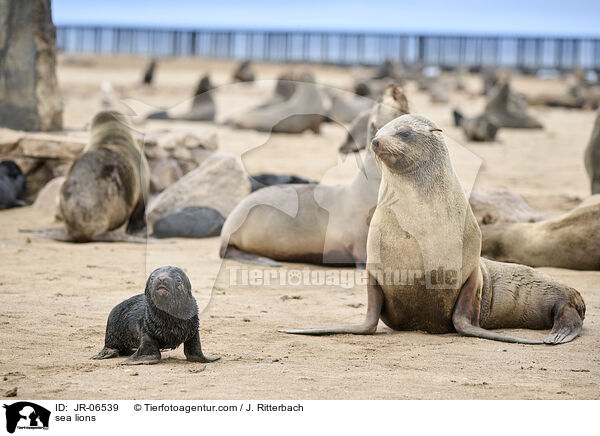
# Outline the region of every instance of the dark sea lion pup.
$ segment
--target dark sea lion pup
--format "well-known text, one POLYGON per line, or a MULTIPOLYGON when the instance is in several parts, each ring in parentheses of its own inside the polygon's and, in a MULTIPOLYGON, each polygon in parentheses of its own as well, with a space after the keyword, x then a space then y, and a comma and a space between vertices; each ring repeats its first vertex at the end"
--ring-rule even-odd
POLYGON ((338 333, 375 334, 379 318, 393 330, 421 330, 433 333, 457 332, 463 335, 507 342, 531 344, 556 344, 571 341, 581 332, 585 309, 584 301, 577 291, 527 266, 496 262, 481 258, 481 233, 452 164, 441 131, 430 121, 420 116, 404 115, 390 122, 378 131, 370 146, 382 173, 378 202, 369 227, 367 243, 368 301, 366 318, 363 324, 349 327, 284 331, 288 333, 320 335, 338 333), (519 339, 491 330, 501 328, 553 329, 544 340, 519 339))
POLYGON ((220 357, 205 356, 202 351, 198 329, 199 324, 197 303, 192 295, 190 282, 186 274, 179 268, 171 266, 164 266, 153 271, 146 282, 145 293, 134 296, 122 302, 113 308, 109 315, 107 323, 104 348, 93 359, 105 359, 113 357, 132 355, 122 364, 151 364, 159 362, 161 358, 161 350, 177 348, 183 342, 185 355, 188 361, 199 362, 212 362, 220 357))

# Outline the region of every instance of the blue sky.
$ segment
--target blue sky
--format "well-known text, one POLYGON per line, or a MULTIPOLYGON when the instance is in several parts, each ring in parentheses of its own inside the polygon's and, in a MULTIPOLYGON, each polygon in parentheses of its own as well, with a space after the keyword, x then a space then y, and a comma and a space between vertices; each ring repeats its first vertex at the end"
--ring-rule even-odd
POLYGON ((281 29, 383 31, 470 33, 498 34, 600 36, 600 0, 543 1, 535 0, 448 0, 401 0, 391 1, 349 0, 293 1, 259 0, 253 1, 231 0, 194 1, 190 0, 52 0, 53 16, 56 24, 110 24, 143 26, 281 29))

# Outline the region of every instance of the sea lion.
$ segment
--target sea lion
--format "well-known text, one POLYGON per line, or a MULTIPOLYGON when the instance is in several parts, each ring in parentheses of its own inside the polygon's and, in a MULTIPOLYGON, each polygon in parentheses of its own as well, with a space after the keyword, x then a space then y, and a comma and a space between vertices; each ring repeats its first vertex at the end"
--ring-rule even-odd
POLYGON ((107 322, 104 348, 91 359, 104 359, 120 356, 132 356, 123 363, 131 365, 159 363, 161 357, 161 350, 174 349, 183 343, 186 360, 196 362, 211 362, 219 359, 219 357, 206 356, 202 353, 199 331, 198 306, 191 292, 191 283, 186 274, 179 268, 171 266, 164 266, 153 271, 147 279, 144 294, 140 294, 123 301, 111 310, 107 322))
POLYGON ((145 228, 145 199, 148 195, 149 185, 149 174, 148 163, 140 145, 134 138, 130 124, 123 115, 115 111, 102 111, 95 116, 92 122, 90 132, 90 140, 83 153, 71 166, 60 192, 60 210, 70 236, 77 242, 87 242, 104 233, 116 229, 128 221, 127 232, 134 233, 145 228))
POLYGON ((287 184, 317 184, 317 181, 311 180, 293 175, 279 175, 268 173, 262 173, 257 175, 247 176, 251 184, 251 192, 253 192, 263 188, 267 186, 287 184))
POLYGON ((143 81, 142 79, 143 84, 149 86, 151 85, 153 80, 157 62, 156 59, 151 59, 151 60, 144 70, 143 81))
POLYGON ((363 324, 349 327, 283 331, 287 333, 319 335, 338 333, 373 334, 380 319, 391 328, 397 330, 422 330, 433 333, 457 332, 464 335, 501 341, 532 344, 570 342, 581 330, 586 306, 578 292, 529 267, 496 262, 480 258, 481 233, 450 160, 449 153, 440 130, 435 124, 421 116, 405 115, 392 121, 379 130, 371 144, 382 174, 378 203, 371 220, 367 245, 368 299, 367 315, 363 324), (552 327, 552 332, 542 341, 516 338, 488 329, 505 328, 546 329, 552 327))
POLYGON ((531 207, 522 197, 503 186, 488 186, 480 189, 473 189, 469 198, 469 203, 476 218, 479 225, 499 223, 502 222, 535 222, 543 220, 547 218, 547 216, 531 207))
POLYGON ((24 205, 23 196, 25 189, 25 177, 20 167, 13 160, 8 160, 0 162, 0 210, 24 205))
POLYGON ((204 238, 208 237, 219 236, 223 224, 225 220, 221 213, 211 207, 189 206, 177 211, 166 215, 157 220, 153 226, 153 236, 159 238, 173 238, 177 237, 184 238, 204 238))
POLYGON ((494 141, 496 134, 498 130, 497 126, 490 121, 485 113, 476 117, 470 118, 465 118, 458 110, 454 110, 453 113, 455 126, 461 127, 468 140, 475 141, 494 141))
POLYGON ((278 76, 274 92, 265 102, 256 107, 256 109, 261 109, 277 104, 281 103, 290 99, 294 92, 296 88, 295 75, 291 72, 285 72, 278 76))
POLYGON ((585 167, 591 182, 591 194, 600 194, 600 112, 596 118, 590 140, 584 154, 584 161, 585 167))
POLYGON ((327 92, 330 98, 331 104, 327 116, 327 120, 342 123, 347 123, 351 122, 364 111, 369 111, 373 104, 373 100, 366 98, 356 96, 350 93, 334 89, 329 89, 327 92))
POLYGON ((485 107, 485 114, 490 122, 499 128, 521 128, 536 129, 543 128, 542 124, 532 116, 527 113, 527 105, 524 98, 511 92, 508 81, 498 84, 495 88, 490 91, 490 97, 485 107))
POLYGON ((235 116, 229 120, 229 124, 237 128, 254 129, 260 131, 283 133, 300 133, 306 130, 311 130, 316 133, 320 133, 320 126, 328 109, 328 100, 319 86, 314 83, 314 77, 309 73, 302 73, 299 78, 301 82, 296 83, 294 93, 289 100, 264 107, 254 108, 242 114, 235 116))
MULTIPOLYGON (((239 203, 226 219, 221 235, 220 257, 265 265, 280 265, 272 260, 304 262, 319 264, 349 265, 364 264, 366 256, 366 239, 370 213, 376 202, 380 176, 369 150, 367 150, 363 166, 351 183, 331 186, 298 184, 267 187, 251 194, 239 203)), ((391 85, 373 110, 367 136, 372 137, 378 128, 408 110, 408 103, 402 89, 391 85)))
POLYGON ((251 61, 247 60, 242 62, 241 62, 237 68, 234 72, 233 77, 234 81, 245 82, 251 82, 254 80, 255 76, 254 72, 250 69, 251 61))
POLYGON ((200 80, 195 88, 192 101, 191 108, 187 111, 181 114, 172 114, 165 110, 154 112, 148 115, 145 119, 174 120, 197 121, 212 121, 215 119, 216 107, 212 94, 213 86, 211 83, 209 75, 205 75, 200 80))
POLYGON ((369 119, 371 115, 371 110, 364 110, 354 119, 348 128, 348 132, 345 140, 339 148, 339 153, 347 154, 357 152, 365 148, 367 141, 367 135, 369 119))
POLYGON ((520 263, 534 267, 548 266, 584 270, 600 270, 600 195, 594 195, 583 204, 563 215, 534 223, 499 223, 491 225, 482 226, 482 254, 488 258, 504 261, 520 263))

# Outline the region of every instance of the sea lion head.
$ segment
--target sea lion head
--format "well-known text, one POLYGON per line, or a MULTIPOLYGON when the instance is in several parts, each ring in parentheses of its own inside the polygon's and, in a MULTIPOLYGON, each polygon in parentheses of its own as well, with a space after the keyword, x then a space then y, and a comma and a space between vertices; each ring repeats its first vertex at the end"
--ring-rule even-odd
POLYGON ((421 116, 407 114, 399 117, 389 122, 378 131, 371 143, 371 148, 377 160, 387 167, 391 172, 399 174, 413 173, 422 168, 428 168, 437 167, 441 165, 450 164, 449 155, 439 128, 432 122, 421 116))
POLYGON ((191 284, 186 274, 179 268, 171 266, 164 266, 153 271, 147 279, 145 292, 146 298, 149 303, 150 307, 155 307, 177 318, 186 320, 195 316, 198 312, 197 304, 191 292, 191 284))

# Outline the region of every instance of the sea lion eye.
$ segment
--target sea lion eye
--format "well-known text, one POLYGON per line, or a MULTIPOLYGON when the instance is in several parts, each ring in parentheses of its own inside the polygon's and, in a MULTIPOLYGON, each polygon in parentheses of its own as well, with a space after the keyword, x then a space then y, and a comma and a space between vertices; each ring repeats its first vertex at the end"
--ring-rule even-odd
POLYGON ((412 135, 412 131, 410 130, 401 130, 403 131, 399 131, 396 135, 397 137, 406 138, 410 137, 412 135))
POLYGON ((182 279, 181 276, 177 275, 176 277, 176 281, 179 285, 180 284, 182 283, 182 279))

